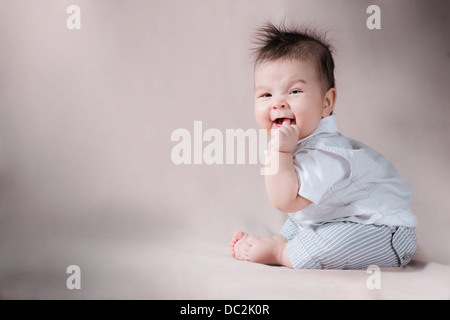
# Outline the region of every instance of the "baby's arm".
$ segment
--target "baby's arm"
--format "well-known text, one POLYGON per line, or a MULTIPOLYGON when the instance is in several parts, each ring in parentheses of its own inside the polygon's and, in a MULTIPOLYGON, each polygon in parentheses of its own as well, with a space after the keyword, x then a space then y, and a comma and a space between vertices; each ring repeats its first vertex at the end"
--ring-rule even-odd
POLYGON ((283 212, 289 213, 298 211, 304 209, 312 202, 298 194, 300 183, 294 165, 294 159, 291 152, 298 142, 299 128, 295 125, 281 127, 272 133, 272 138, 267 156, 271 164, 275 161, 279 161, 278 170, 275 174, 269 175, 265 175, 266 188, 271 202, 275 208, 283 212))

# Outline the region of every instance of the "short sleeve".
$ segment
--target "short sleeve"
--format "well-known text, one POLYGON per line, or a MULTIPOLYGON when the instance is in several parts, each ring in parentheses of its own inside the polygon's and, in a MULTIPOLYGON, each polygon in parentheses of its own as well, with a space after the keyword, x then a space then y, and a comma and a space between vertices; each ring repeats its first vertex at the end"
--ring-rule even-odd
POLYGON ((320 150, 315 150, 307 149, 299 152, 294 155, 294 166, 297 172, 299 180, 299 189, 298 194, 303 197, 311 201, 317 205, 328 190, 335 184, 342 181, 350 175, 350 166, 347 160, 341 156, 333 153, 320 150))

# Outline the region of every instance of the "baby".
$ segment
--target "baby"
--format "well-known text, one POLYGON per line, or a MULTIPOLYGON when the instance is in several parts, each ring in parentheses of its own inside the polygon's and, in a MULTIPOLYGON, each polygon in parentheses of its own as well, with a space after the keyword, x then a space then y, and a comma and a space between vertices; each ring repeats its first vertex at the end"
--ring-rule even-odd
POLYGON ((296 269, 359 269, 374 265, 381 267, 404 266, 409 263, 417 247, 415 228, 417 219, 410 209, 411 191, 390 163, 383 156, 362 143, 339 134, 333 109, 336 99, 332 50, 324 38, 310 32, 267 24, 258 33, 259 46, 256 51, 254 74, 255 112, 258 125, 269 132, 271 138, 266 156, 269 164, 278 161, 278 171, 274 174, 265 176, 265 182, 270 201, 277 209, 290 215, 279 234, 269 237, 257 237, 240 231, 235 233, 231 242, 231 254, 235 259, 271 265, 280 265, 296 269))

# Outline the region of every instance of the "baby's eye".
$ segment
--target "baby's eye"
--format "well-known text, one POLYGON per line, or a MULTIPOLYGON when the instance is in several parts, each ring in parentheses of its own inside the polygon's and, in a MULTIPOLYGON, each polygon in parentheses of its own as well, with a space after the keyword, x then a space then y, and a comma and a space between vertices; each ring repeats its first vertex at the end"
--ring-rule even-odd
POLYGON ((269 93, 265 93, 260 96, 260 97, 265 98, 273 96, 269 93))
POLYGON ((293 90, 292 89, 291 94, 298 94, 303 92, 300 90, 293 90))

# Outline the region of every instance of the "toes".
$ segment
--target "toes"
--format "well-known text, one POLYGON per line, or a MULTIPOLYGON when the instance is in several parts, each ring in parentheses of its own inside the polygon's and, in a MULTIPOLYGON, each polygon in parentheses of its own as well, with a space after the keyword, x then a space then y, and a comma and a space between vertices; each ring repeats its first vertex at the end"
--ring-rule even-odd
POLYGON ((237 248, 235 248, 237 242, 242 239, 245 235, 245 233, 241 231, 239 231, 234 234, 232 239, 230 243, 230 250, 231 256, 237 259, 239 259, 238 255, 237 254, 237 248))
POLYGON ((247 245, 246 244, 248 235, 241 231, 237 231, 234 235, 230 244, 230 252, 232 256, 236 259, 241 260, 245 260, 246 250, 247 245))
POLYGON ((230 253, 233 258, 236 258, 236 252, 234 247, 234 243, 232 243, 234 242, 230 243, 230 253))
POLYGON ((236 243, 236 244, 234 249, 235 253, 234 257, 239 260, 246 260, 248 248, 248 246, 246 242, 246 238, 245 237, 236 243))
POLYGON ((244 237, 245 233, 241 231, 237 231, 234 235, 232 239, 232 242, 230 243, 234 244, 235 243, 244 237))

